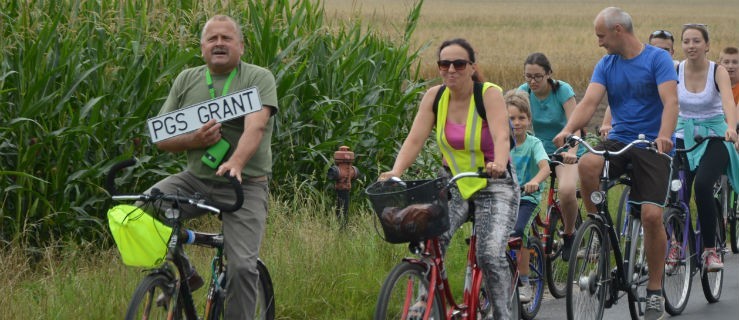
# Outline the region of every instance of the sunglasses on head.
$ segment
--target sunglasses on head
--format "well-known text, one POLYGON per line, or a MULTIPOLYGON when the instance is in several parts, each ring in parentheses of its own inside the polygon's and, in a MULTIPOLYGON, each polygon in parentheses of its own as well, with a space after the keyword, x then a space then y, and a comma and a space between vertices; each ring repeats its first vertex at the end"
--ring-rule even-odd
POLYGON ((689 23, 683 25, 683 28, 697 28, 706 29, 706 31, 708 26, 707 24, 697 23, 689 23))
POLYGON ((674 38, 672 33, 666 30, 657 30, 653 32, 652 32, 650 36, 650 40, 652 38, 657 38, 670 39, 674 41, 674 38))
POLYGON ((455 70, 460 71, 465 70, 468 64, 472 64, 472 62, 467 60, 462 59, 458 59, 456 60, 440 60, 436 62, 438 66, 441 71, 445 71, 449 70, 450 66, 454 66, 455 70))

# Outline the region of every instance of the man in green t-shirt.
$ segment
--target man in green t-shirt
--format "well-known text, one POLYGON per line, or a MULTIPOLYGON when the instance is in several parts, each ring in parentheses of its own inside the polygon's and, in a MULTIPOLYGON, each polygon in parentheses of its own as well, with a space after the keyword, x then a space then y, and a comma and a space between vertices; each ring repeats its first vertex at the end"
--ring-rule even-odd
MULTIPOLYGON (((239 118, 219 123, 211 119, 196 131, 176 136, 156 143, 160 150, 177 153, 184 152, 187 157, 187 167, 185 171, 166 178, 152 186, 166 192, 200 193, 219 203, 234 203, 233 190, 222 175, 227 173, 235 177, 242 183, 244 196, 242 208, 232 213, 223 214, 224 251, 228 259, 229 270, 225 312, 226 319, 250 319, 254 313, 258 280, 257 257, 265 229, 265 224, 268 208, 268 178, 271 174, 272 165, 271 140, 274 118, 278 108, 275 79, 269 70, 240 61, 245 47, 241 27, 231 17, 218 15, 208 20, 203 28, 201 38, 201 52, 206 65, 187 69, 178 75, 159 114, 166 113, 247 88, 256 87, 262 104, 262 109, 239 118), (207 149, 224 139, 230 146, 227 156, 213 169, 201 160, 207 149)), ((183 205, 181 209, 184 216, 188 218, 204 214, 202 210, 183 205)), ((193 269, 189 279, 193 290, 202 285, 202 280, 193 269)))

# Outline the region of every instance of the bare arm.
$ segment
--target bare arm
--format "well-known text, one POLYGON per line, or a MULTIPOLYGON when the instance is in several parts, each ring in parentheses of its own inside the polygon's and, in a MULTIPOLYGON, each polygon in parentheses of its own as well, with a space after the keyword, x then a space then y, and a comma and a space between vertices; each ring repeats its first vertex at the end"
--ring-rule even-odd
POLYGON ((222 175, 226 172, 235 177, 241 182, 242 181, 241 174, 243 168, 253 156, 261 143, 270 117, 272 113, 272 107, 268 106, 263 106, 262 110, 244 116, 244 130, 239 140, 234 152, 228 160, 219 166, 216 175, 222 175))
POLYGON ((486 164, 486 172, 493 177, 500 177, 506 170, 510 155, 510 129, 509 118, 506 105, 501 91, 494 88, 489 88, 484 95, 484 103, 487 116, 487 120, 494 142, 494 162, 486 164))
MULTIPOLYGON (((562 154, 564 163, 569 164, 575 163, 577 160, 577 156, 578 146, 574 146, 576 147, 571 148, 566 152, 562 154)), ((576 106, 576 100, 574 96, 569 99, 563 104, 563 110, 564 108, 566 118, 569 119, 572 115, 576 106)), ((582 131, 578 130, 575 134, 582 136, 582 131)))
POLYGON ((661 124, 658 135, 655 141, 659 151, 664 153, 668 152, 672 149, 673 145, 671 138, 676 126, 679 109, 678 105, 677 90, 677 81, 672 80, 661 83, 658 87, 659 94, 664 107, 661 120, 661 124))
POLYGON ((591 82, 587 88, 584 97, 577 105, 569 118, 567 123, 563 129, 553 140, 554 144, 557 146, 563 145, 564 139, 575 131, 584 127, 592 117, 600 102, 604 98, 606 91, 605 87, 601 84, 591 82))
POLYGON ((612 118, 610 108, 610 106, 607 106, 604 115, 602 122, 600 126, 599 133, 602 138, 607 138, 608 134, 612 128, 612 118))
POLYGON ((726 140, 736 142, 737 138, 736 127, 737 123, 736 106, 734 102, 729 74, 723 66, 719 65, 716 74, 716 80, 719 87, 722 104, 726 122, 727 122, 728 128, 725 134, 726 140))
POLYGON ((437 86, 430 89, 424 94, 417 113, 415 117, 409 133, 402 145, 391 171, 380 173, 379 180, 385 180, 391 177, 401 177, 405 170, 412 165, 423 147, 436 122, 436 115, 433 110, 433 103, 440 86, 437 86))
POLYGON ((529 193, 533 193, 539 189, 539 185, 543 182, 549 177, 550 173, 550 168, 548 160, 542 160, 537 163, 539 170, 537 174, 528 182, 524 186, 524 192, 529 193))

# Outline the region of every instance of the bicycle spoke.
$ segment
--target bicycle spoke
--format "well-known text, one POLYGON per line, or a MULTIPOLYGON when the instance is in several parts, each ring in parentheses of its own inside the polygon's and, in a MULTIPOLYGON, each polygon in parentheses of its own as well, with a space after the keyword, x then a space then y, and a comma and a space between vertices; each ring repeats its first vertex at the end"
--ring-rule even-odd
POLYGON ((570 261, 570 269, 568 274, 567 295, 567 309, 568 319, 588 319, 599 318, 602 314, 609 280, 605 276, 608 272, 608 257, 601 257, 602 253, 601 246, 604 240, 599 226, 594 221, 590 220, 584 223, 577 232, 573 248, 577 253, 575 259, 570 261))

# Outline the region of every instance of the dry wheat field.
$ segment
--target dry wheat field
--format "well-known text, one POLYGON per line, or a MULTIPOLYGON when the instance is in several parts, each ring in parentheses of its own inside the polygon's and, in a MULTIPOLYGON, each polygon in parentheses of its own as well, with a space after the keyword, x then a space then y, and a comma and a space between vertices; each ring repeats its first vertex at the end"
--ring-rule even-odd
MULTIPOLYGON (((436 47, 445 39, 459 37, 467 38, 477 51, 479 64, 488 80, 499 83, 505 88, 516 86, 523 81, 522 74, 523 61, 528 54, 537 51, 545 53, 553 64, 554 76, 572 84, 576 91, 581 92, 587 84, 594 65, 606 51, 598 47, 592 24, 595 15, 606 6, 618 6, 630 13, 634 21, 635 33, 646 42, 649 34, 658 29, 666 29, 676 34, 675 59, 682 59, 679 36, 683 23, 703 23, 709 26, 711 50, 708 57, 717 60, 719 51, 725 46, 739 46, 739 0, 642 0, 620 1, 572 0, 521 0, 513 1, 491 0, 426 0, 421 11, 421 19, 412 39, 417 46, 430 45, 423 53, 422 75, 430 78, 436 76, 435 63, 436 47)), ((393 36, 401 37, 404 30, 405 17, 413 5, 413 0, 324 0, 325 11, 330 19, 358 19, 375 29, 393 36)))

